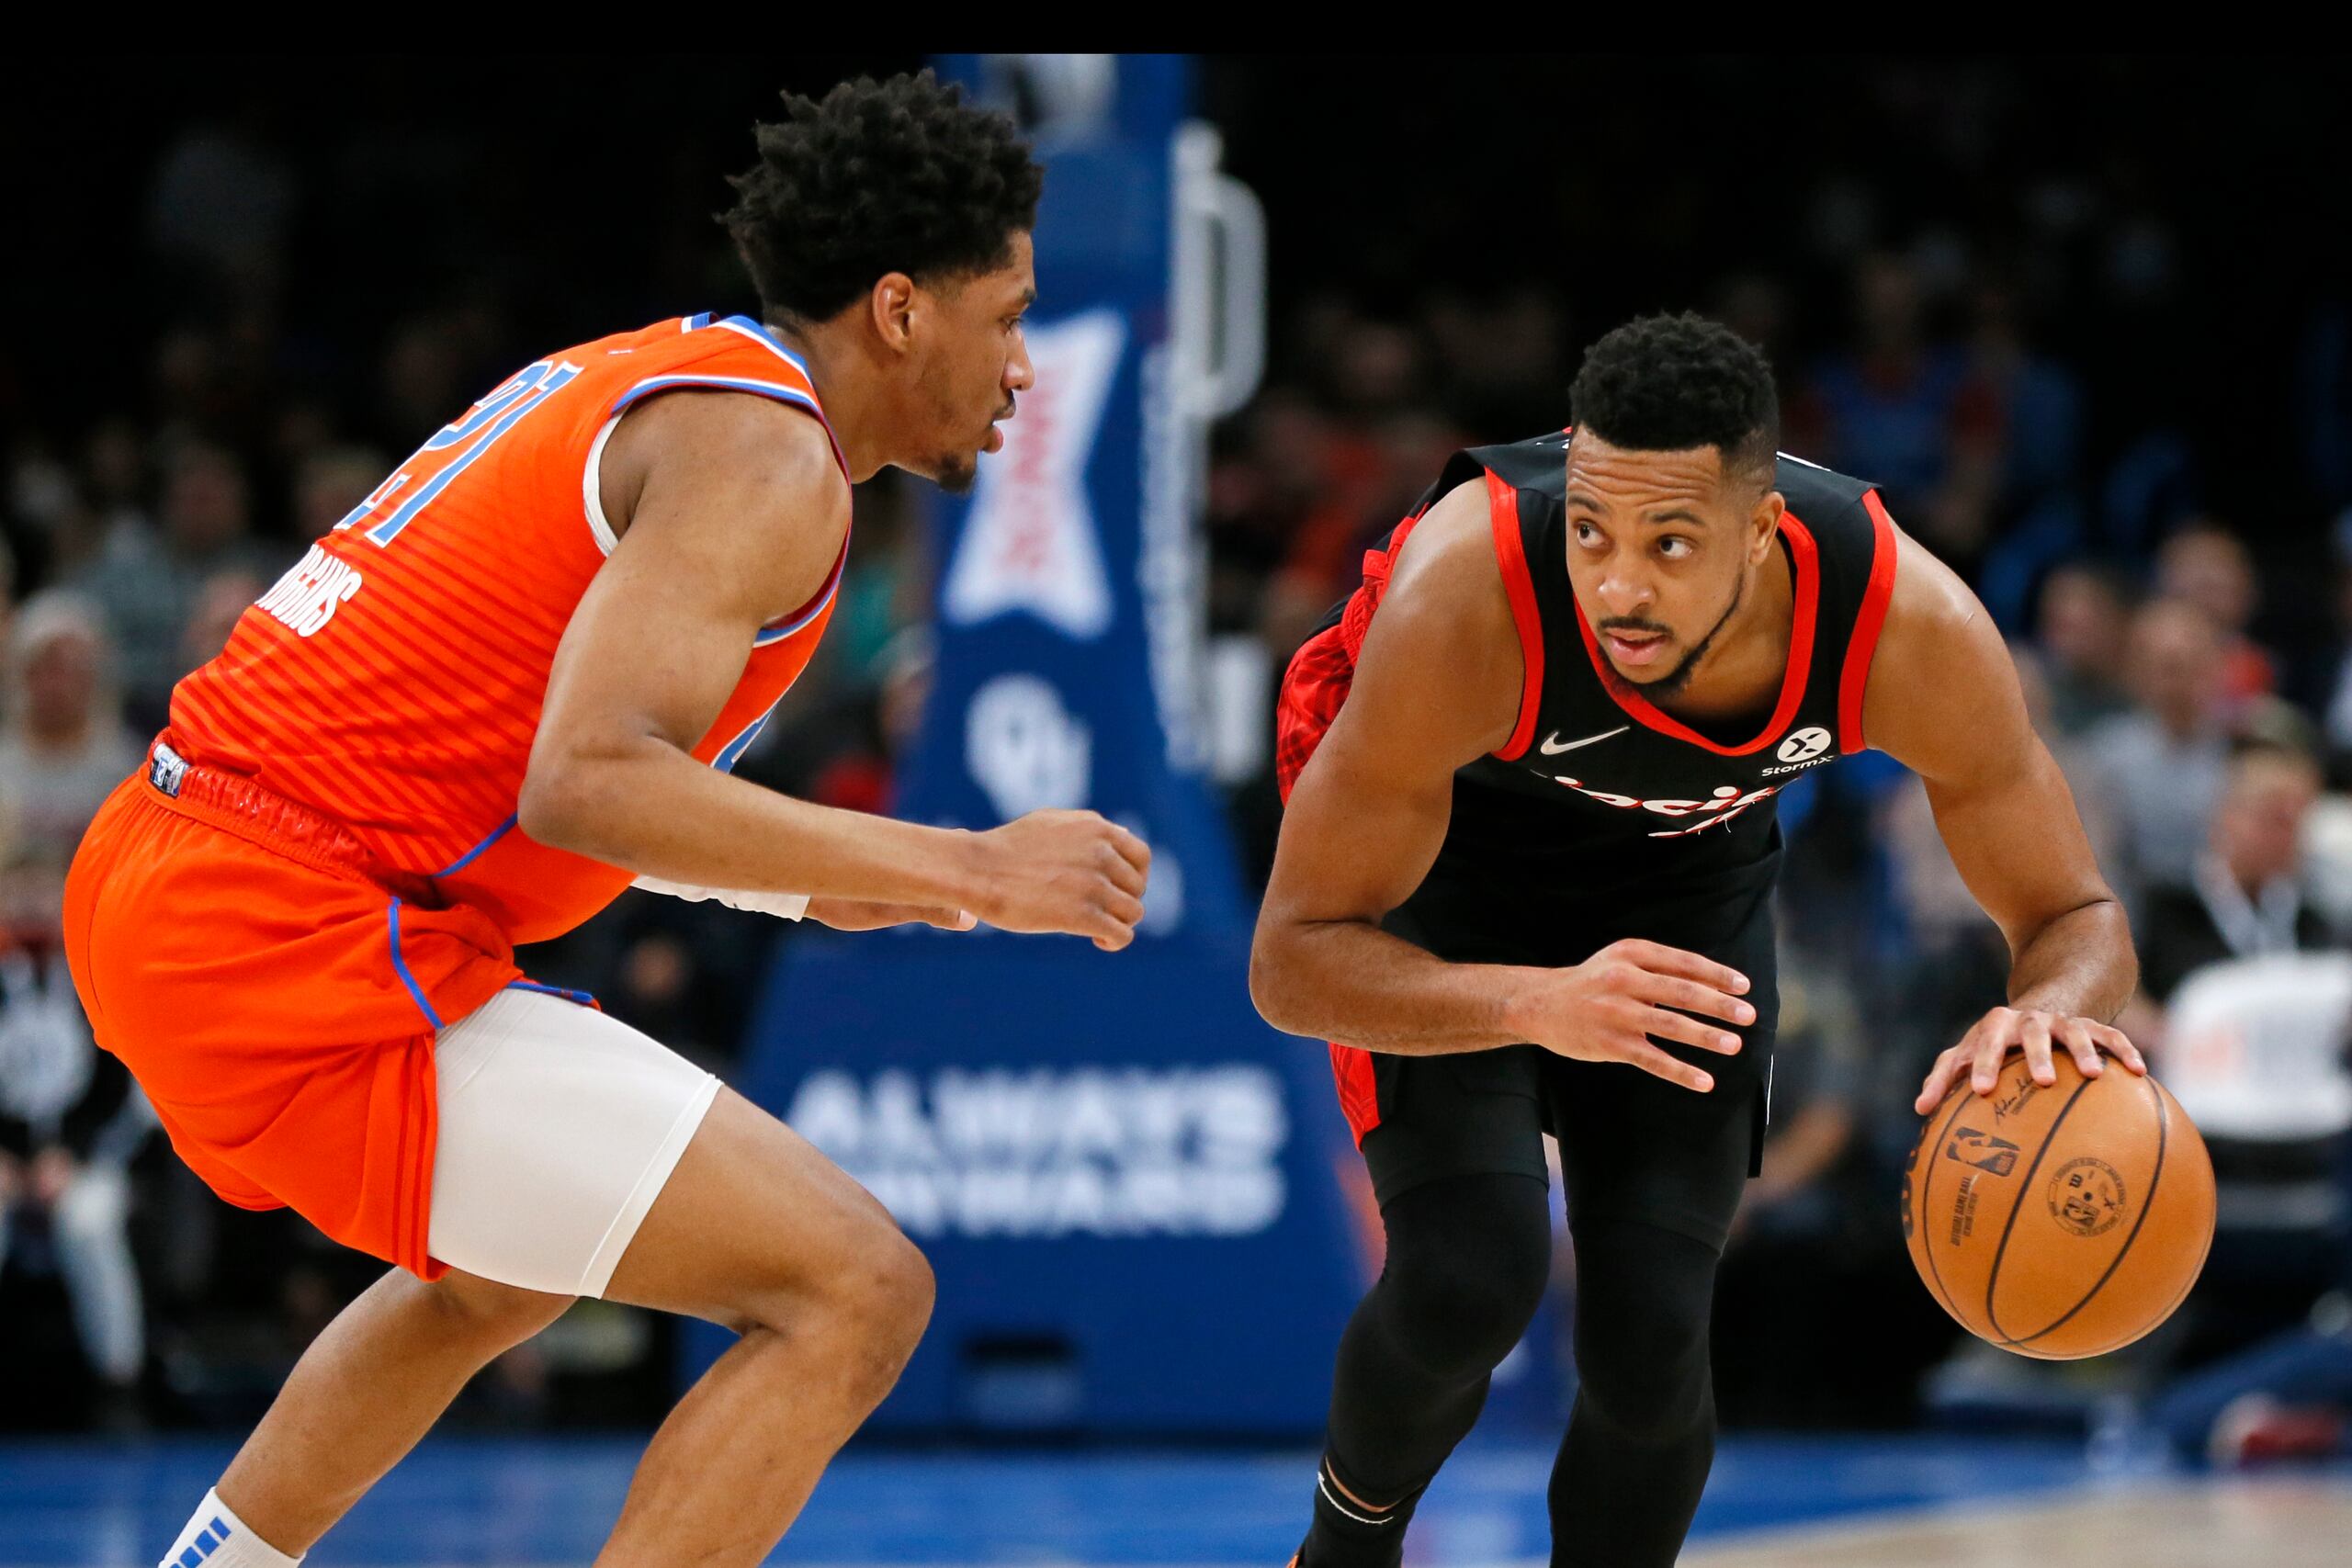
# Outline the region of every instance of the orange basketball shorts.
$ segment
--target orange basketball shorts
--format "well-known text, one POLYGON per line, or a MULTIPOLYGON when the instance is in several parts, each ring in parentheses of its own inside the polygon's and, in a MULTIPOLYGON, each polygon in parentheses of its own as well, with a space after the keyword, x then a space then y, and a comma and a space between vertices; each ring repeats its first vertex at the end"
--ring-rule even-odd
POLYGON ((114 791, 90 827, 69 874, 64 915, 67 960, 99 1044, 123 1060, 147 1094, 179 1156, 225 1201, 248 1209, 293 1208, 334 1240, 433 1280, 445 1271, 427 1250, 436 1127, 435 1029, 463 1017, 519 976, 507 938, 480 909, 443 904, 425 879, 384 872, 340 824, 232 775, 178 769, 136 774, 114 791))

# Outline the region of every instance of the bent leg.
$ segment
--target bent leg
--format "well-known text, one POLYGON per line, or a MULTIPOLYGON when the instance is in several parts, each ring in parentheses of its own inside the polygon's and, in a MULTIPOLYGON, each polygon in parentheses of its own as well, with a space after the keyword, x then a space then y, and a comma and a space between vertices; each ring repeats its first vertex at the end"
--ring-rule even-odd
POLYGON ((1715 1433, 1709 1331, 1717 1249, 1677 1232, 1629 1220, 1579 1225, 1574 1235, 1577 1267, 1575 1347, 1581 1384, 1547 1492, 1555 1565, 1605 1563, 1629 1568, 1667 1568, 1676 1561, 1711 1470, 1715 1433))
POLYGON ((431 1285, 393 1269, 348 1305, 307 1349, 261 1423, 221 1476, 217 1495, 259 1540, 289 1557, 302 1554, 422 1438, 475 1372, 503 1351, 533 1336, 569 1307, 571 1298, 522 1290, 453 1270, 431 1285))
POLYGON ((682 1400, 650 1444, 599 1565, 761 1562, 797 1515, 831 1457, 892 1386, 928 1322, 933 1292, 929 1267, 880 1203, 789 1128, 731 1092, 722 1091, 624 1254, 605 1292, 608 1299, 709 1319, 735 1328, 741 1337, 682 1400))
POLYGON ((1382 1277, 1358 1307, 1342 1337, 1337 1359, 1324 1471, 1301 1568, 1380 1568, 1398 1562, 1410 1506, 1477 1418, 1493 1370, 1517 1345, 1542 1298, 1549 1272, 1550 1232, 1547 1185, 1539 1178, 1510 1173, 1443 1178, 1401 1191, 1383 1208, 1388 1251, 1382 1277))

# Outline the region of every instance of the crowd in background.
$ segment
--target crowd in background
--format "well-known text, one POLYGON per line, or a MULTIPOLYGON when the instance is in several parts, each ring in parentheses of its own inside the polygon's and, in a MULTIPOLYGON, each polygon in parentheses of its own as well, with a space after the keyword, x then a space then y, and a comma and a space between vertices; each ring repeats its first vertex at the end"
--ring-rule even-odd
MULTIPOLYGON (((1273 672, 1454 449, 1559 426, 1579 345, 1638 309, 1705 309, 1766 348, 1781 375, 1787 448, 1881 485, 1897 522, 1967 576, 2016 651, 2029 702, 2140 936, 2143 989, 2124 1021, 2165 1072, 2174 1006, 2222 1007, 2213 976, 2235 961, 2338 953, 2352 919, 2352 296, 2308 253, 2254 292, 2221 168, 2154 177, 2164 146, 2139 143, 2165 73, 2107 75, 2089 96, 2136 107, 2057 139, 2041 83, 1994 68, 1889 68, 1832 100, 1824 66, 1784 113, 1820 154, 1792 177, 1685 127, 1689 169, 1673 161, 1660 109, 1622 88, 1626 167, 1527 166, 1510 117, 1545 76, 1522 62, 1492 81, 1433 72, 1416 89, 1452 138, 1385 126, 1335 164, 1354 88, 1234 62, 1208 68, 1205 101, 1272 216, 1275 343, 1266 388, 1216 434, 1206 502, 1212 635, 1258 670, 1258 709, 1224 719, 1261 733, 1273 672)), ((56 949, 61 879, 82 827, 164 720, 172 682, 220 648, 236 615, 412 447, 535 352, 671 313, 747 305, 708 214, 772 73, 721 72, 723 118, 670 82, 679 130, 632 149, 600 177, 543 161, 553 143, 482 118, 387 117, 315 139, 317 88, 271 85, 225 118, 155 94, 109 133, 116 195, 102 217, 60 177, 13 194, 88 218, 59 253, 105 256, 102 288, 50 305, 0 355, 0 1344, 41 1397, 0 1403, 0 1419, 159 1425, 237 1420, 259 1407, 308 1337, 372 1271, 290 1216, 227 1210, 171 1159, 135 1087, 90 1040, 56 949)), ((2027 1374, 1965 1351, 1908 1274, 1888 1194, 1918 1125, 1908 1103, 1928 1059, 2001 998, 2007 954, 1943 852, 1917 782, 1871 753, 1786 790, 1785 998, 1773 1137, 1724 1275, 1723 1408, 1734 1421, 1892 1421, 2004 1392, 2027 1374), (1866 1315, 1917 1375, 1826 1382, 1804 1371, 1866 1315)), ((827 803, 879 810, 922 699, 931 566, 916 488, 885 478, 858 494, 857 551, 823 655, 741 771, 827 803)), ((2162 1342, 2101 1377, 2154 1379, 2290 1335, 2345 1286, 2340 1139, 2264 1137, 2215 1140, 2231 1206, 2209 1287, 2162 1342)), ((715 1066, 737 1046, 775 931, 750 917, 633 895, 532 964, 715 1066)), ((665 1386, 657 1326, 593 1306, 500 1365, 461 1412, 490 1421, 641 1415, 665 1386)), ((1266 753, 1244 750, 1224 768, 1239 854, 1261 879, 1277 824, 1266 753)))

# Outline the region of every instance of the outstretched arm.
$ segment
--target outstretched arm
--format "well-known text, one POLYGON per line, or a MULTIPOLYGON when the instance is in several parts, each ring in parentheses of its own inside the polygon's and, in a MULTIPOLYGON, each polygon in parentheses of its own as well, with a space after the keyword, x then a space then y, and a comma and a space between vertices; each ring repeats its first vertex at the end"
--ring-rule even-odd
POLYGON ((2145 1070, 2138 1050, 2110 1022, 2132 994, 2138 972, 2125 914, 2099 871, 2065 780, 2030 721, 2013 662, 1982 606, 1957 576, 1906 536, 1898 536, 1898 565, 1892 603, 1871 672, 1863 710, 1866 738, 1922 776, 1941 837, 1974 898, 2000 928, 2012 953, 2007 1007, 1992 1010, 1960 1043, 1942 1054, 1923 1086, 1917 1109, 1927 1112, 1965 1075, 1979 1093, 1991 1094, 2008 1051, 2022 1047, 2037 1082, 2053 1083, 2052 1043, 2064 1046, 2086 1076, 2098 1075, 2103 1050, 2138 1073, 2145 1070))
POLYGON ((695 392, 661 398, 630 412, 607 444, 600 481, 619 542, 576 609, 558 650, 519 804, 520 827, 536 840, 665 881, 693 886, 924 907, 947 924, 965 909, 1004 930, 1071 931, 1111 950, 1126 945, 1139 915, 1148 853, 1135 836, 1089 812, 1040 812, 985 834, 932 829, 801 802, 704 765, 691 756, 739 680, 760 626, 805 604, 820 588, 847 535, 850 502, 821 427, 804 415, 757 396, 695 392))
POLYGON ((1746 1023, 1753 1009, 1727 994, 1747 987, 1732 971, 1697 955, 1645 942, 1621 942, 1567 969, 1450 963, 1380 929, 1381 919, 1410 896, 1434 862, 1448 828, 1454 770, 1508 740, 1520 701, 1522 662, 1490 536, 1483 486, 1462 486, 1433 507, 1410 537, 1363 647, 1347 702, 1292 791, 1253 948, 1250 988, 1261 1014, 1277 1028, 1398 1055, 1447 1055, 1530 1041, 1566 1055, 1625 1061, 1698 1091, 1712 1088, 1712 1077, 1653 1045, 1649 1034, 1718 1051, 1737 1049, 1737 1038, 1668 1006, 1746 1023))

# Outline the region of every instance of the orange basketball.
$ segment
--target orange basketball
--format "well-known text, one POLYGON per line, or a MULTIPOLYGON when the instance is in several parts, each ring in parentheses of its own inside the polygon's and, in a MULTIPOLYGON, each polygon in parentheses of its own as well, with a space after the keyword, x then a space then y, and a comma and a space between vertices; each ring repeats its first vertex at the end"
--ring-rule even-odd
POLYGON ((2086 1079, 2061 1049, 2056 1057, 2057 1082, 2047 1089, 2034 1083, 2021 1055, 2010 1058, 1992 1097, 1975 1095, 1965 1079, 1929 1116, 1905 1169, 1901 1218, 1912 1260, 1931 1293, 1966 1329, 1996 1345, 2032 1358, 2073 1359, 2101 1354, 2143 1337, 2175 1311, 2201 1269, 2215 1229, 2215 1187, 2210 1158, 2199 1134, 2168 1091, 2109 1061, 2100 1077, 2086 1079))

